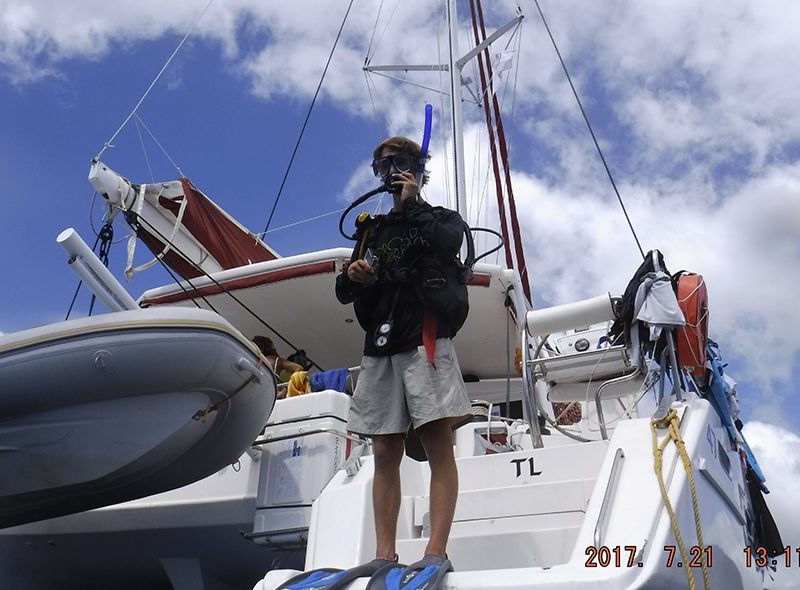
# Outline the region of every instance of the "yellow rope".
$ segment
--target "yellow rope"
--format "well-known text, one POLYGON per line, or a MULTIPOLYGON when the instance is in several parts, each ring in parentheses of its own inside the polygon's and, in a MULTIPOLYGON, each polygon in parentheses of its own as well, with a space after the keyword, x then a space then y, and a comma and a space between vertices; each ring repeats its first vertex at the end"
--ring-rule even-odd
POLYGON ((674 441, 688 478, 690 490, 695 524, 700 552, 702 574, 705 590, 711 589, 707 565, 707 557, 703 540, 700 513, 692 465, 680 432, 680 420, 675 410, 670 410, 667 416, 661 420, 651 420, 651 427, 654 461, 654 467, 665 506, 669 515, 672 528, 684 564, 690 590, 696 590, 695 582, 691 572, 690 561, 680 531, 677 518, 669 498, 662 471, 664 450, 670 441, 674 441), (668 428, 668 434, 659 445, 657 438, 657 432, 658 428, 668 428))

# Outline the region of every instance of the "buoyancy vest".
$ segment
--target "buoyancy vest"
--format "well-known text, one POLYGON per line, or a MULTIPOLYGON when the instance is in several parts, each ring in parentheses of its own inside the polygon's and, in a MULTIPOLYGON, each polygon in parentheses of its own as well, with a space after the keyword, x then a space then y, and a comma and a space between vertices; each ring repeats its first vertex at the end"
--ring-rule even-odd
MULTIPOLYGON (((447 259, 427 253, 418 256, 411 261, 407 273, 394 273, 381 268, 377 269, 379 280, 393 282, 398 284, 409 283, 424 306, 434 311, 449 324, 452 337, 463 327, 469 312, 468 283, 472 276, 472 266, 474 258, 474 246, 469 227, 464 223, 465 234, 467 242, 467 257, 463 263, 458 256, 447 259)), ((369 257, 372 240, 378 233, 383 216, 372 217, 365 213, 358 216, 356 237, 357 241, 350 261, 369 257)), ((448 210, 441 207, 431 207, 433 215, 442 214, 448 210)))

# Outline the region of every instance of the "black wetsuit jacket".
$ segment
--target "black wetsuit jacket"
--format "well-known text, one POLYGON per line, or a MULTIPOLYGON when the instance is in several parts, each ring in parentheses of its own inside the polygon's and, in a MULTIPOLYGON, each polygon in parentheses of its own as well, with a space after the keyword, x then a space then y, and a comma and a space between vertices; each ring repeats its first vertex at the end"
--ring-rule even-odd
MULTIPOLYGON (((441 207, 434 207, 423 201, 407 201, 402 211, 376 217, 371 223, 375 224, 367 235, 364 251, 368 247, 377 259, 378 282, 371 286, 354 283, 347 277, 346 270, 336 278, 336 296, 341 303, 346 304, 353 302, 357 318, 366 332, 364 354, 368 356, 384 356, 410 350, 422 344, 422 328, 425 309, 412 282, 412 269, 414 262, 422 256, 433 256, 443 261, 451 261, 457 256, 463 240, 464 226, 461 216, 457 212, 441 207), (374 344, 375 332, 379 325, 390 318, 393 323, 389 345, 379 349, 374 344)), ((437 325, 437 338, 449 338, 455 334, 446 317, 439 315, 437 325)), ((353 261, 358 257, 359 244, 354 251, 353 261)))

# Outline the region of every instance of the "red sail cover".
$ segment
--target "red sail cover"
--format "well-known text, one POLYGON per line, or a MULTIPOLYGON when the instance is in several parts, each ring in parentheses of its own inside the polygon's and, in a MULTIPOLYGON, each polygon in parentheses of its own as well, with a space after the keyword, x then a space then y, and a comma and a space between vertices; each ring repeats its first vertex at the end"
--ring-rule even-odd
MULTIPOLYGON (((231 218, 199 190, 186 178, 180 179, 184 194, 183 198, 173 199, 159 196, 159 205, 177 216, 183 199, 188 199, 182 220, 183 229, 192 235, 224 269, 234 268, 257 262, 277 259, 276 254, 231 218)), ((190 279, 200 276, 204 273, 171 249, 163 258, 164 262, 185 279, 190 279)), ((154 254, 162 252, 165 246, 162 239, 152 234, 141 225, 137 235, 154 254)))

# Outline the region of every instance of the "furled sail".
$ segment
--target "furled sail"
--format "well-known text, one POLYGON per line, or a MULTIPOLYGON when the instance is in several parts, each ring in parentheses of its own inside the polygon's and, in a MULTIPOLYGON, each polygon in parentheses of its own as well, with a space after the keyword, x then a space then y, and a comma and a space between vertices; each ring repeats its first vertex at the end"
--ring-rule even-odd
POLYGON ((223 270, 278 258, 277 254, 255 235, 242 226, 195 186, 186 178, 162 183, 134 184, 99 161, 94 161, 88 178, 96 190, 107 199, 110 205, 125 212, 136 233, 128 243, 128 261, 125 272, 128 276, 152 266, 161 260, 185 279, 189 279, 223 270), (133 258, 136 236, 156 255, 154 259, 142 265, 133 266, 133 258))

